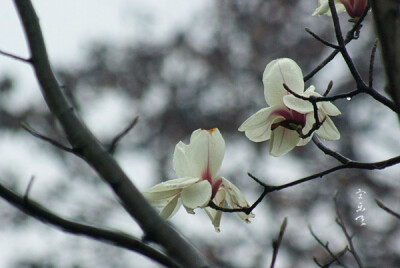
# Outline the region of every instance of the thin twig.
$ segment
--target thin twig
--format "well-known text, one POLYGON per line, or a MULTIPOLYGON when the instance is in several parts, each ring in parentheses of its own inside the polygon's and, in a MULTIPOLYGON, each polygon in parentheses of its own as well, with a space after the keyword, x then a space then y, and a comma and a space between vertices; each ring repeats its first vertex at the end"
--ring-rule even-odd
POLYGON ((24 195, 23 199, 24 203, 28 203, 29 194, 33 184, 35 178, 36 177, 32 176, 29 182, 24 195))
POLYGON ((369 89, 372 89, 373 87, 373 79, 374 63, 376 50, 377 48, 378 40, 377 38, 374 42, 371 52, 370 58, 369 69, 369 81, 368 85, 369 89))
POLYGON ((137 115, 128 126, 112 140, 108 149, 108 152, 112 154, 114 153, 120 140, 128 134, 133 128, 137 123, 139 119, 137 115))
POLYGON ((32 135, 40 139, 45 141, 58 148, 63 150, 77 155, 77 150, 67 147, 56 141, 50 138, 39 133, 35 130, 28 124, 26 122, 22 122, 21 125, 21 127, 32 135))
POLYGON ((275 264, 278 253, 283 237, 287 224, 287 217, 285 217, 282 222, 278 236, 276 240, 274 239, 272 243, 273 249, 273 253, 270 268, 273 268, 275 264))
POLYGON ((333 82, 331 79, 330 82, 328 84, 327 88, 324 93, 323 96, 326 97, 329 93, 332 88, 333 88, 333 82))
POLYGON ((358 265, 359 268, 363 268, 364 267, 358 254, 355 248, 352 240, 352 236, 349 233, 345 225, 339 209, 339 207, 337 199, 337 193, 336 193, 333 199, 334 199, 335 208, 337 217, 336 219, 336 223, 339 225, 343 232, 349 244, 350 249, 349 251, 353 256, 358 265))
MULTIPOLYGON (((136 252, 148 257, 151 259, 156 261, 163 265, 170 267, 181 267, 177 264, 163 253, 145 244, 138 239, 128 234, 118 231, 104 229, 68 220, 47 209, 37 202, 28 199, 28 194, 26 193, 22 196, 12 191, 0 183, 0 196, 14 206, 29 215, 45 223, 50 224, 59 229, 66 232, 77 235, 82 235, 105 243, 110 244, 136 252)), ((28 184, 28 190, 30 188, 28 184)))
POLYGON ((323 39, 313 32, 308 28, 304 28, 306 29, 304 30, 317 40, 323 44, 327 46, 335 49, 339 49, 339 46, 333 44, 323 39))
POLYGON ((22 57, 17 56, 13 54, 5 52, 1 50, 0 49, 0 54, 11 58, 14 59, 21 61, 25 63, 31 63, 31 59, 27 59, 22 57))
MULTIPOLYGON (((238 208, 228 208, 220 207, 211 201, 210 200, 209 206, 217 210, 225 212, 243 212, 247 214, 251 213, 254 208, 263 200, 267 194, 295 186, 315 179, 322 178, 327 175, 343 169, 352 169, 375 170, 380 170, 400 163, 400 155, 395 157, 381 161, 377 162, 369 162, 369 163, 350 160, 346 163, 342 164, 312 175, 304 177, 300 179, 284 184, 276 186, 267 185, 263 183, 257 178, 257 182, 265 188, 262 193, 256 201, 250 207, 238 208)), ((250 175, 253 179, 254 175, 250 175)))
POLYGON ((381 208, 390 214, 394 216, 399 219, 400 219, 400 214, 396 212, 395 212, 383 204, 380 200, 376 199, 375 200, 376 204, 381 208))
POLYGON ((348 247, 347 246, 337 254, 336 255, 330 250, 329 246, 329 242, 323 243, 318 237, 312 230, 311 226, 308 226, 308 228, 310 232, 313 237, 322 248, 324 248, 327 253, 332 257, 332 261, 324 265, 320 265, 317 261, 317 260, 314 256, 314 261, 321 267, 328 267, 335 262, 336 262, 344 267, 347 267, 338 259, 348 251, 348 247))

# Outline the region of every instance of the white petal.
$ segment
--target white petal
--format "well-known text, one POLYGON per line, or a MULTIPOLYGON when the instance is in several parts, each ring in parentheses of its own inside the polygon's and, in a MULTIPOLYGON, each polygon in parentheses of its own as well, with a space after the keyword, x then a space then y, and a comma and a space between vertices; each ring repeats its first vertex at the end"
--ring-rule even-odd
MULTIPOLYGON (((222 213, 222 211, 216 210, 209 207, 206 207, 205 210, 211 221, 214 226, 214 227, 217 232, 220 232, 220 224, 222 213)), ((216 205, 220 207, 224 207, 225 200, 226 196, 226 192, 225 189, 221 188, 217 191, 217 192, 213 200, 213 201, 216 205)))
POLYGON ((189 148, 187 155, 193 174, 200 176, 209 169, 212 179, 216 176, 220 167, 224 156, 225 150, 225 143, 223 138, 218 129, 214 128, 209 130, 198 130, 193 132, 190 143, 189 148))
MULTIPOLYGON (((249 207, 248 203, 239 189, 232 183, 226 179, 222 178, 225 190, 226 190, 226 200, 228 204, 231 208, 240 208, 249 207)), ((242 212, 237 213, 237 215, 243 220, 250 223, 249 218, 255 217, 255 216, 252 212, 248 215, 242 212)))
MULTIPOLYGON (((321 15, 327 15, 331 16, 330 7, 329 9, 329 4, 328 0, 319 0, 318 7, 314 12, 312 15, 314 16, 316 15, 320 16, 321 15)), ((340 0, 335 0, 335 7, 338 14, 345 11, 345 9, 344 5, 340 3, 340 0)))
MULTIPOLYGON (((303 135, 304 134, 308 134, 308 133, 312 128, 313 125, 315 121, 314 118, 314 114, 312 113, 308 113, 306 116, 306 123, 302 130, 303 135)), ((305 145, 311 140, 314 133, 307 138, 305 139, 300 138, 300 140, 297 145, 298 146, 303 146, 305 145)))
POLYGON ((170 203, 164 207, 164 209, 160 212, 160 216, 164 219, 167 220, 176 214, 176 213, 179 209, 181 205, 181 202, 178 195, 173 199, 172 199, 170 203))
POLYGON ((179 196, 181 189, 175 189, 173 190, 157 192, 143 192, 144 197, 150 202, 150 204, 156 207, 164 207, 171 202, 171 200, 176 197, 174 196, 179 196))
POLYGON ((296 146, 300 140, 299 134, 295 131, 294 130, 290 130, 281 126, 279 126, 273 131, 271 137, 269 145, 269 150, 271 155, 276 156, 280 156, 286 154, 296 146))
MULTIPOLYGON (((320 137, 326 140, 336 140, 340 139, 340 134, 338 130, 329 116, 326 116, 326 119, 322 125, 316 132, 320 137)), ((324 117, 320 116, 322 117, 321 121, 324 117)))
POLYGON ((267 103, 271 106, 277 104, 283 104, 283 96, 289 94, 283 86, 284 82, 293 92, 300 94, 304 91, 304 83, 301 69, 293 60, 286 58, 280 58, 282 59, 273 60, 267 65, 263 75, 264 91, 265 98, 267 103))
POLYGON ((212 192, 211 185, 208 181, 201 181, 191 186, 186 188, 181 192, 181 196, 182 204, 188 209, 193 210, 193 209, 206 206, 209 202, 210 201, 212 192))
POLYGON ((187 154, 189 146, 180 141, 176 146, 175 148, 173 160, 173 166, 178 178, 189 177, 193 177, 194 173, 193 175, 190 165, 187 158, 187 154))
POLYGON ((313 111, 313 106, 311 102, 309 101, 303 100, 293 95, 287 95, 283 97, 283 101, 286 106, 287 107, 300 113, 308 113, 313 111))
POLYGON ((145 191, 148 192, 157 192, 168 191, 178 189, 182 189, 196 183, 196 182, 200 180, 200 178, 184 177, 186 178, 181 178, 177 179, 169 180, 156 185, 145 191))
POLYGON ((322 107, 324 111, 327 115, 334 116, 340 115, 341 113, 339 109, 333 104, 330 102, 322 102, 322 107))
POLYGON ((245 131, 246 136, 252 141, 259 142, 264 141, 269 139, 271 134, 271 126, 275 118, 271 116, 271 113, 276 110, 276 106, 265 108, 260 110, 256 113, 250 117, 239 127, 239 131, 245 131))

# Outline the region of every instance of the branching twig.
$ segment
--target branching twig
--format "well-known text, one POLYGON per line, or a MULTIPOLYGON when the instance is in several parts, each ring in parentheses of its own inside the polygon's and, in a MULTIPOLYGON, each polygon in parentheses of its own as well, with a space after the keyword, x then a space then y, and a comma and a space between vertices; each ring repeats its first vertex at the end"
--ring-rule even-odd
POLYGON ((275 264, 278 253, 283 237, 287 224, 287 217, 285 217, 281 225, 279 233, 277 239, 274 239, 272 243, 273 249, 273 253, 270 268, 273 268, 275 264))
POLYGON ((31 59, 26 59, 15 55, 10 53, 5 52, 1 50, 0 49, 0 54, 11 58, 14 59, 27 63, 31 63, 31 59))
POLYGON ((375 200, 376 204, 381 208, 390 214, 394 216, 399 219, 400 219, 400 214, 396 212, 395 212, 383 204, 380 200, 376 199, 375 200))
POLYGON ((41 221, 52 225, 66 232, 77 235, 82 235, 105 243, 110 244, 133 251, 137 252, 158 262, 163 265, 170 267, 181 267, 163 253, 145 244, 138 239, 128 234, 118 231, 114 231, 83 224, 69 220, 59 216, 36 202, 28 199, 28 193, 33 179, 31 179, 24 197, 10 190, 6 187, 0 184, 0 196, 14 206, 29 215, 41 221))
POLYGON ((112 154, 114 153, 120 140, 124 137, 131 131, 138 121, 138 116, 136 116, 128 126, 112 140, 108 149, 108 152, 112 154))
MULTIPOLYGON (((273 186, 265 184, 260 179, 256 179, 257 183, 258 183, 264 187, 264 189, 262 193, 256 201, 250 207, 238 208, 233 209, 220 207, 211 201, 210 200, 209 206, 217 210, 225 212, 243 212, 247 214, 251 213, 254 208, 262 201, 267 194, 295 186, 299 184, 323 177, 334 172, 345 169, 353 169, 376 170, 380 170, 400 163, 400 155, 395 157, 381 161, 377 162, 361 162, 350 160, 342 164, 323 171, 288 183, 277 186, 273 186)), ((249 173, 249 175, 254 179, 255 177, 249 173)))
POLYGON ((29 182, 24 195, 23 198, 24 203, 28 203, 29 195, 31 189, 35 178, 36 177, 32 176, 29 182))
POLYGON ((304 28, 306 29, 304 30, 317 40, 323 44, 327 46, 335 49, 339 49, 339 46, 333 44, 323 39, 313 32, 308 28, 304 28))
POLYGON ((335 194, 334 199, 335 208, 337 217, 336 219, 336 223, 339 225, 343 232, 349 244, 350 249, 349 250, 349 251, 353 256, 357 263, 359 268, 363 268, 364 267, 358 254, 355 248, 352 240, 352 236, 349 233, 345 225, 342 217, 340 212, 337 200, 337 194, 335 194))
POLYGON ((56 141, 50 138, 39 133, 35 130, 28 124, 26 122, 22 122, 21 125, 21 127, 32 135, 40 139, 45 141, 58 148, 67 152, 79 155, 75 149, 67 147, 56 141))
POLYGON ((328 267, 335 262, 336 262, 344 267, 346 267, 340 260, 339 258, 345 254, 348 250, 348 248, 347 246, 337 254, 336 255, 330 250, 329 246, 329 242, 323 243, 312 230, 311 226, 308 226, 308 228, 310 232, 313 237, 318 243, 321 247, 325 249, 325 250, 332 258, 332 260, 328 263, 324 265, 319 264, 319 263, 315 257, 313 258, 317 265, 318 265, 321 267, 328 267))

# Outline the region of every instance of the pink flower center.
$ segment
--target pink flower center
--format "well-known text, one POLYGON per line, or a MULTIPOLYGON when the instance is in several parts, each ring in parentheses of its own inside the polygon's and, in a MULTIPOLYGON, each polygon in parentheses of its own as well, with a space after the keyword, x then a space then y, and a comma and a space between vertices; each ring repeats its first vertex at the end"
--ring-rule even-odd
POLYGON ((218 178, 217 180, 213 181, 209 167, 208 165, 206 169, 202 174, 202 180, 205 180, 209 182, 212 187, 212 194, 211 198, 212 200, 215 196, 218 190, 222 184, 222 179, 218 178))
POLYGON ((305 126, 306 122, 306 115, 298 112, 294 110, 288 108, 286 109, 282 109, 274 111, 271 115, 277 115, 281 116, 285 118, 285 120, 278 123, 273 123, 271 129, 273 130, 278 127, 281 126, 289 129, 296 130, 299 125, 302 129, 305 126))

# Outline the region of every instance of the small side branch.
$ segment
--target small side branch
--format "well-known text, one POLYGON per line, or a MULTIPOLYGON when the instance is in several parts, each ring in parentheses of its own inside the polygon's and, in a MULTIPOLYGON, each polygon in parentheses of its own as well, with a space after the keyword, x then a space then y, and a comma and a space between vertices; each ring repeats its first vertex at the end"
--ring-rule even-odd
POLYGON ((0 55, 5 55, 3 56, 9 57, 13 59, 15 59, 19 61, 21 61, 25 63, 31 63, 31 59, 26 59, 22 57, 17 56, 13 54, 5 52, 5 51, 0 50, 0 55))
POLYGON ((72 153, 78 155, 77 151, 75 149, 67 147, 56 141, 48 137, 41 134, 35 130, 28 124, 24 122, 22 124, 21 122, 21 127, 35 137, 47 142, 56 147, 67 152, 72 153))
POLYGON ((400 214, 396 212, 395 212, 391 209, 384 205, 380 200, 376 199, 375 200, 376 204, 381 208, 398 219, 400 220, 400 214))
POLYGON ((323 152, 328 155, 331 156, 340 162, 344 164, 346 164, 351 161, 350 159, 344 156, 339 153, 332 150, 327 147, 315 136, 312 139, 312 140, 317 147, 323 152))
POLYGON ((24 196, 17 194, 1 184, 0 185, 0 197, 1 197, 15 207, 29 215, 41 221, 52 225, 57 228, 69 233, 77 235, 82 235, 105 243, 110 244, 133 251, 148 257, 167 267, 181 267, 163 253, 145 244, 138 239, 128 234, 118 231, 114 231, 83 224, 66 219, 57 215, 36 202, 28 199, 28 193, 34 179, 31 179, 24 196))
POLYGON ((279 233, 277 239, 274 239, 272 243, 273 249, 273 253, 270 268, 274 268, 274 267, 278 253, 283 237, 287 224, 287 217, 285 217, 281 225, 279 233))
POLYGON ((139 119, 137 115, 128 126, 112 140, 108 149, 108 152, 112 154, 114 153, 116 149, 118 144, 122 138, 126 136, 134 127, 137 123, 139 119))

